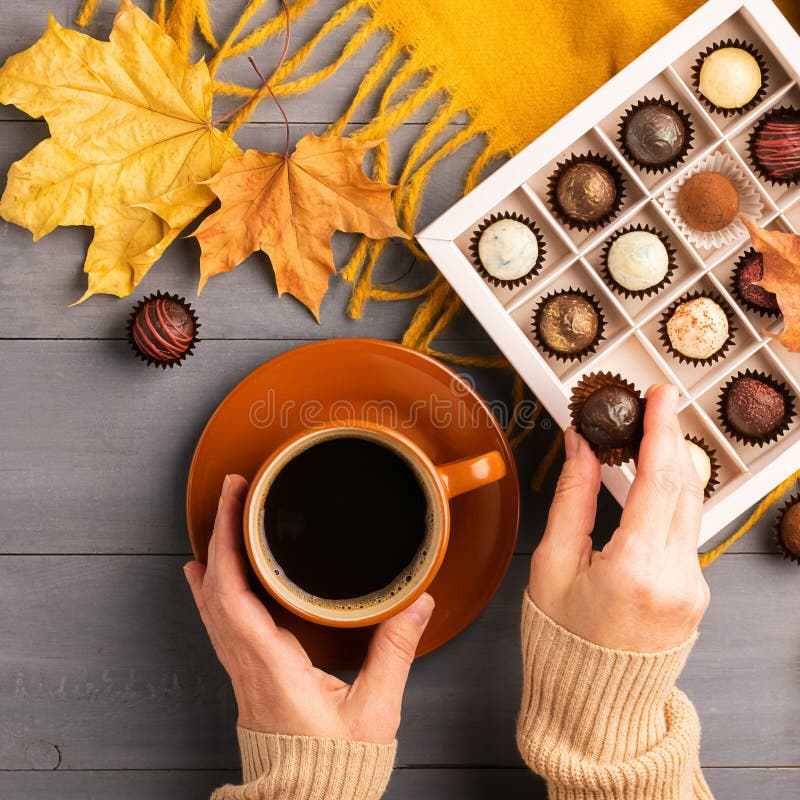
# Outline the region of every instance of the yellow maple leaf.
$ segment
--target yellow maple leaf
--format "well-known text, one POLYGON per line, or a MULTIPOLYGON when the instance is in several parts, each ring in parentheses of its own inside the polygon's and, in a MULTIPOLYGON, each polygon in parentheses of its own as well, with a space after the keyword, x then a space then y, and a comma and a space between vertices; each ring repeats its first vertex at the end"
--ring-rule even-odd
POLYGON ((361 167, 365 153, 380 143, 333 136, 322 138, 309 134, 300 140, 291 156, 248 150, 242 156, 226 161, 219 173, 205 182, 221 200, 221 207, 203 221, 194 233, 202 246, 200 291, 211 276, 232 270, 253 252, 263 250, 271 259, 279 294, 290 293, 308 307, 319 321, 320 306, 331 276, 336 271, 329 240, 335 231, 359 232, 376 239, 392 236, 408 238, 397 224, 391 198, 393 185, 371 181, 361 167))
POLYGON ((214 200, 214 194, 202 182, 217 172, 225 160, 242 152, 235 143, 211 124, 212 93, 210 76, 205 62, 188 65, 172 39, 129 0, 122 1, 107 43, 63 27, 51 16, 44 36, 27 50, 9 58, 0 71, 0 103, 13 104, 33 117, 45 117, 51 135, 10 168, 7 186, 0 202, 0 216, 29 229, 37 240, 60 225, 88 225, 96 229, 83 267, 88 274, 88 288, 81 300, 100 292, 126 297, 184 227, 214 200), (166 216, 158 213, 163 204, 179 199, 166 216))

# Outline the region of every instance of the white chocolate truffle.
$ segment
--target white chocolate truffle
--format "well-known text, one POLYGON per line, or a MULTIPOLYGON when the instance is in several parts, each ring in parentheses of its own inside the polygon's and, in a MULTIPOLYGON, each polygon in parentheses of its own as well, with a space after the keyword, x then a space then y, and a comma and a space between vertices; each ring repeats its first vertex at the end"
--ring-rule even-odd
POLYGON ((480 261, 486 271, 495 278, 502 281, 510 281, 521 278, 526 275, 536 266, 539 256, 539 244, 536 236, 529 226, 522 222, 511 219, 502 219, 491 224, 482 232, 478 244, 478 253, 480 261))
POLYGON ((746 105, 755 97, 762 85, 762 73, 757 60, 747 51, 737 47, 725 47, 714 51, 703 60, 699 76, 699 89, 702 95, 719 108, 734 109, 746 105))
POLYGON ((620 236, 612 244, 608 254, 607 262, 609 271, 614 281, 628 291, 641 291, 656 285, 663 280, 669 270, 669 255, 666 247, 658 236, 647 231, 631 231, 620 236))
POLYGON ((711 461, 709 455, 702 447, 687 439, 686 442, 692 462, 701 480, 704 489, 711 479, 711 461))
POLYGON ((724 310, 713 299, 706 297, 698 297, 680 304, 667 323, 667 334, 673 348, 687 358, 702 360, 711 357, 723 347, 729 336, 728 320, 724 310))

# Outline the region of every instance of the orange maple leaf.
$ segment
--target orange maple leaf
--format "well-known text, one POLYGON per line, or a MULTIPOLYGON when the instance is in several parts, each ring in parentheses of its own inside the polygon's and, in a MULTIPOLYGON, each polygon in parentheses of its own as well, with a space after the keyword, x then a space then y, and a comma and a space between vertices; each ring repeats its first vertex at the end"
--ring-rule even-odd
POLYGON ((754 249, 763 255, 763 278, 757 284, 766 290, 775 294, 785 323, 784 328, 779 334, 765 333, 781 342, 790 352, 800 352, 800 236, 762 229, 746 218, 740 215, 749 232, 754 249))
POLYGON ((226 161, 221 170, 206 183, 222 202, 220 208, 204 220, 194 233, 201 247, 199 292, 211 276, 232 270, 253 252, 261 249, 271 258, 279 294, 290 293, 308 307, 319 321, 320 305, 335 267, 329 240, 335 231, 359 232, 376 239, 394 236, 409 238, 398 226, 391 197, 394 186, 369 180, 361 166, 365 153, 379 143, 332 136, 322 138, 309 134, 299 141, 293 154, 288 156, 251 150, 226 161))

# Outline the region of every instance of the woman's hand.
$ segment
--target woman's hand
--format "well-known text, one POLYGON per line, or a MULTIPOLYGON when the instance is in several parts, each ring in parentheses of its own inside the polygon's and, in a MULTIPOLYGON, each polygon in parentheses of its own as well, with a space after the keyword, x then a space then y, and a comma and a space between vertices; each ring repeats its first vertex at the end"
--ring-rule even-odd
POLYGON ((620 525, 602 551, 593 551, 590 535, 594 527, 600 479, 600 464, 586 441, 571 428, 565 432, 566 461, 555 494, 544 536, 532 559, 529 592, 537 606, 562 627, 590 642, 612 649, 648 652, 679 646, 693 634, 709 603, 709 590, 700 569, 696 551, 703 504, 703 488, 685 444, 676 413, 678 394, 673 386, 657 386, 648 391, 642 442, 634 481, 623 510, 620 525))
POLYGON ((433 610, 433 599, 426 593, 403 612, 379 625, 375 632, 363 667, 352 686, 314 667, 297 639, 289 632, 276 626, 265 606, 249 588, 242 533, 242 511, 248 483, 240 476, 226 476, 209 547, 207 567, 196 561, 189 562, 184 569, 197 606, 218 657, 231 679, 239 710, 239 725, 258 732, 319 736, 383 744, 393 743, 400 721, 402 695, 418 643, 433 610))

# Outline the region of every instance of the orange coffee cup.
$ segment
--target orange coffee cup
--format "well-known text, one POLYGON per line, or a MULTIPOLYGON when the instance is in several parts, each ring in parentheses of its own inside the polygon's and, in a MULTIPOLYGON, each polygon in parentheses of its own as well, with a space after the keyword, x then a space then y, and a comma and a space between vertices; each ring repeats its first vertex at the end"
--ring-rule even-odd
POLYGON ((504 477, 506 469, 502 455, 497 450, 442 465, 435 465, 419 446, 396 430, 365 421, 345 423, 331 422, 321 427, 305 431, 286 441, 267 458, 252 480, 244 508, 244 532, 246 549, 251 564, 262 585, 278 602, 297 615, 313 622, 335 627, 355 627, 373 625, 401 611, 421 595, 434 579, 444 559, 450 535, 450 498, 497 481, 504 477), (297 456, 317 444, 343 437, 363 439, 387 448, 406 462, 416 477, 427 501, 426 529, 423 540, 412 560, 391 583, 369 594, 351 598, 326 598, 313 595, 294 582, 274 556, 269 543, 269 533, 265 528, 265 506, 269 501, 269 490, 284 467, 297 456))

